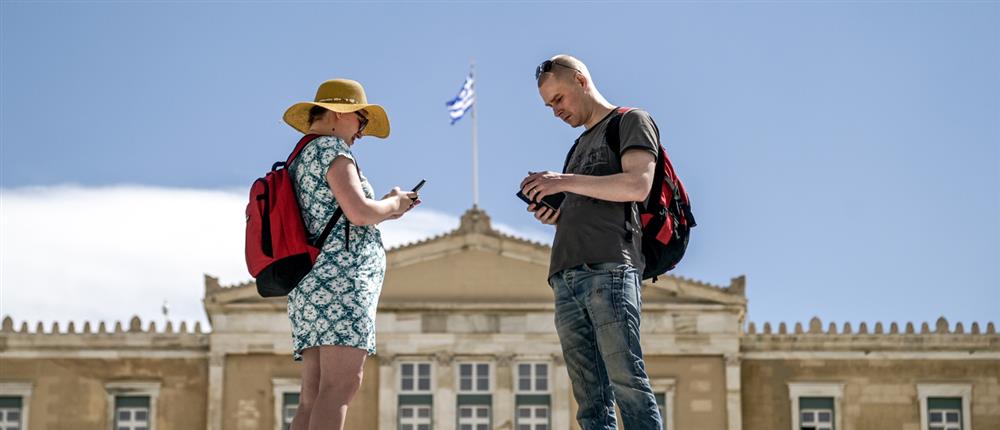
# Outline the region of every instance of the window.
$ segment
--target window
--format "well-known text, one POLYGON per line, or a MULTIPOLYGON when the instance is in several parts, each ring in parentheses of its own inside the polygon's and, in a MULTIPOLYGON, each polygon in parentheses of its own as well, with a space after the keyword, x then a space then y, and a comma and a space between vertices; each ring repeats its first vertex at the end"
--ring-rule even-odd
POLYGON ((961 398, 928 398, 928 420, 929 430, 962 430, 961 421, 962 410, 961 405, 961 398))
POLYGON ((665 430, 668 428, 666 424, 667 423, 666 398, 666 393, 662 392, 655 392, 654 394, 656 401, 657 406, 663 425, 663 429, 665 430))
POLYGON ((843 384, 838 383, 818 382, 814 383, 804 382, 789 383, 789 395, 792 408, 792 430, 835 430, 841 428, 840 403, 843 396, 843 384))
POLYGON ((115 396, 115 423, 114 428, 117 430, 148 430, 150 427, 150 398, 147 396, 115 396))
POLYGON ((400 393, 431 393, 431 363, 400 363, 400 393))
POLYGON ((516 364, 515 387, 516 391, 515 430, 550 430, 551 400, 549 393, 549 364, 542 362, 524 362, 516 364))
POLYGON ((519 363, 517 366, 517 392, 522 393, 545 393, 549 392, 549 367, 547 363, 519 363))
POLYGON ((22 398, 19 396, 0 396, 0 430, 20 430, 23 428, 22 423, 22 398))
POLYGON ((300 394, 298 393, 284 393, 282 397, 281 417, 282 429, 285 430, 289 430, 291 426, 292 421, 297 413, 300 394))
POLYGON ((29 407, 31 402, 32 384, 29 382, 0 382, 0 430, 22 430, 28 428, 29 407))
POLYGON ((490 394, 493 386, 492 379, 492 363, 480 362, 459 363, 457 367, 458 375, 457 418, 457 430, 487 430, 491 428, 492 395, 490 394))
POLYGON ((549 405, 519 405, 517 409, 516 430, 548 430, 549 426, 549 405))
POLYGON ((399 364, 399 390, 397 416, 398 420, 398 430, 431 430, 433 422, 432 367, 430 362, 404 362, 399 364))
POLYGON ((969 407, 971 402, 972 388, 971 384, 918 384, 917 390, 920 403, 922 430, 972 430, 969 407))
POLYGON ((113 430, 155 430, 156 405, 160 387, 160 382, 112 382, 104 384, 108 395, 108 404, 110 415, 114 424, 113 430))
POLYGON ((458 410, 458 430, 490 430, 490 406, 486 405, 469 405, 467 406, 460 406, 458 410))
POLYGON ((272 381, 274 405, 273 419, 273 429, 278 430, 289 430, 291 427, 291 423, 297 413, 300 400, 300 391, 301 383, 299 379, 295 378, 273 378, 272 381))
POLYGON ((431 413, 432 409, 430 405, 404 405, 400 407, 399 413, 400 430, 430 430, 432 422, 431 413))
POLYGON ((800 428, 803 430, 833 430, 834 402, 832 398, 824 397, 799 397, 800 409, 800 428))
POLYGON ((491 367, 489 363, 462 363, 458 365, 459 373, 459 393, 487 393, 491 391, 491 374, 490 369, 491 367))
POLYGON ((674 400, 676 381, 672 378, 650 378, 650 384, 653 390, 658 410, 659 410, 664 430, 672 430, 674 426, 672 421, 674 412, 674 400))

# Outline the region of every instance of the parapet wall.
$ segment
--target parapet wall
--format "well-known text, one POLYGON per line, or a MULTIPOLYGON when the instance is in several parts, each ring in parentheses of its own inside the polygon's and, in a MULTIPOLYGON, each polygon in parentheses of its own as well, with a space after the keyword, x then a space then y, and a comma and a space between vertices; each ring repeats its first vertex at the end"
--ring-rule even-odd
POLYGON ((138 316, 129 319, 127 326, 118 320, 111 325, 102 321, 95 324, 86 321, 80 329, 72 321, 64 328, 57 322, 52 322, 47 331, 45 323, 37 322, 34 330, 29 330, 29 322, 22 322, 17 329, 13 320, 10 316, 4 318, 0 330, 0 354, 20 350, 107 350, 166 350, 207 351, 209 343, 208 334, 204 332, 199 321, 190 327, 185 321, 176 326, 169 320, 160 331, 154 321, 150 321, 145 327, 138 316))
POLYGON ((745 352, 768 351, 820 351, 824 350, 903 351, 1000 351, 1000 337, 993 322, 987 322, 983 331, 979 323, 973 323, 967 332, 962 322, 951 326, 945 318, 939 318, 933 326, 926 322, 921 323, 919 332, 914 323, 908 322, 903 325, 893 322, 886 327, 882 322, 876 322, 871 329, 868 323, 861 322, 856 331, 849 321, 840 326, 832 322, 824 329, 820 318, 812 318, 806 328, 802 323, 796 323, 790 331, 786 322, 779 323, 776 331, 770 323, 763 323, 763 330, 759 332, 755 323, 750 323, 741 338, 741 350, 745 352))

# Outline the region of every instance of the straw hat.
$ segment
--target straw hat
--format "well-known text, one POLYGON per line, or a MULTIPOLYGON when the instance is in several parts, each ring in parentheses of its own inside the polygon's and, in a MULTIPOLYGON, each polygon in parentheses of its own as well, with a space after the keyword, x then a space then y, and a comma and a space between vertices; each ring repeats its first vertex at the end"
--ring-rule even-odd
POLYGON ((302 133, 309 133, 309 110, 314 106, 320 106, 334 112, 345 113, 350 113, 362 110, 366 111, 369 122, 362 134, 383 138, 389 135, 390 127, 387 115, 383 107, 375 104, 368 104, 364 89, 359 82, 347 79, 334 79, 325 82, 318 88, 314 102, 300 102, 290 107, 285 113, 283 117, 286 123, 302 133))

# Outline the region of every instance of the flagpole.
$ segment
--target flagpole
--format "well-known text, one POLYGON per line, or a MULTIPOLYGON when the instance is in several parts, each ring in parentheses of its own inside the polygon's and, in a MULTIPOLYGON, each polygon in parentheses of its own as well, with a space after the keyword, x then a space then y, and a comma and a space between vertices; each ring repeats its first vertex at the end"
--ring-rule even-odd
POLYGON ((475 90, 476 84, 474 59, 470 61, 470 74, 472 77, 472 86, 474 99, 472 105, 472 155, 473 161, 473 208, 477 208, 479 199, 478 190, 478 157, 477 134, 477 115, 476 113, 478 101, 478 95, 475 90))

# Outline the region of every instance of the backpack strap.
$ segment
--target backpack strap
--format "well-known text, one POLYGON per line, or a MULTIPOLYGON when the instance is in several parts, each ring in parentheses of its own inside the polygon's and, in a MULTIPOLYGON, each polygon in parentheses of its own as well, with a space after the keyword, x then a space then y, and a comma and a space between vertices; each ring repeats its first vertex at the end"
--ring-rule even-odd
MULTIPOLYGON (((620 146, 620 126, 623 115, 635 109, 630 107, 618 107, 615 109, 616 113, 610 120, 605 131, 605 142, 609 147, 615 156, 621 161, 620 146)), ((629 227, 633 209, 635 202, 625 202, 623 205, 625 239, 628 243, 632 241, 632 233, 629 227)))
POLYGON ((302 137, 285 162, 285 167, 291 164, 304 148, 306 145, 320 136, 319 134, 307 134, 302 137))
MULTIPOLYGON (((321 249, 332 230, 343 214, 342 208, 338 206, 334 213, 319 236, 311 244, 317 248, 321 249)), ((280 166, 288 167, 308 144, 320 136, 317 134, 306 134, 298 143, 284 163, 280 162, 276 163, 272 168, 273 171, 280 166)), ((345 222, 345 247, 349 249, 350 237, 350 221, 345 222)), ((360 178, 361 174, 357 162, 355 161, 356 170, 360 178)))
MULTIPOLYGON (((636 109, 628 107, 622 107, 617 109, 619 113, 616 117, 612 118, 608 126, 606 133, 606 142, 620 159, 620 126, 621 118, 627 113, 636 109)), ((679 188, 670 176, 665 174, 658 168, 654 175, 654 184, 658 183, 660 178, 656 176, 662 176, 662 180, 666 181, 672 192, 674 199, 681 199, 679 188)), ((659 162, 662 154, 658 154, 662 151, 662 145, 658 145, 657 161, 659 162)))
POLYGON ((566 157, 562 171, 562 173, 567 173, 568 165, 579 143, 579 138, 575 140, 573 145, 570 150, 567 154, 566 157))
POLYGON ((620 159, 620 124, 622 119, 625 114, 636 109, 629 107, 616 107, 617 114, 611 118, 605 132, 605 140, 608 145, 616 156, 620 159))
MULTIPOLYGON (((313 246, 320 248, 324 245, 326 240, 331 232, 333 228, 339 219, 343 214, 342 209, 338 207, 320 235, 314 242, 313 240, 313 246)), ((347 223, 348 225, 345 230, 349 229, 349 220, 347 223)), ((349 234, 348 232, 345 232, 345 236, 349 234)))
MULTIPOLYGON (((671 190, 673 201, 672 203, 677 206, 679 213, 687 218, 694 219, 688 216, 690 210, 685 210, 686 205, 682 205, 683 199, 679 188, 671 176, 666 174, 665 170, 666 164, 665 153, 663 149, 662 144, 658 144, 657 158, 656 167, 654 173, 653 186, 645 204, 646 210, 650 209, 650 198, 657 196, 661 191, 655 187, 662 181, 666 183, 671 190)), ((618 114, 610 120, 606 133, 606 141, 609 146, 620 159, 620 125, 622 117, 627 113, 636 109, 627 107, 621 107, 617 109, 618 114)), ((625 215, 627 223, 630 218, 630 205, 626 203, 625 215)), ((630 233, 626 226, 626 235, 628 240, 630 233)), ((668 211, 668 208, 659 208, 660 211, 668 211)), ((659 205, 658 199, 653 204, 659 205)), ((668 207, 672 202, 667 202, 668 207)))
MULTIPOLYGON (((342 207, 338 206, 337 208, 321 234, 314 243, 315 247, 320 248, 324 245, 327 238, 332 231, 333 228, 343 214, 342 207)), ((349 220, 346 220, 344 228, 345 244, 345 249, 350 249, 350 228, 351 224, 349 220)), ((361 173, 356 159, 354 163, 360 180, 361 173)))

